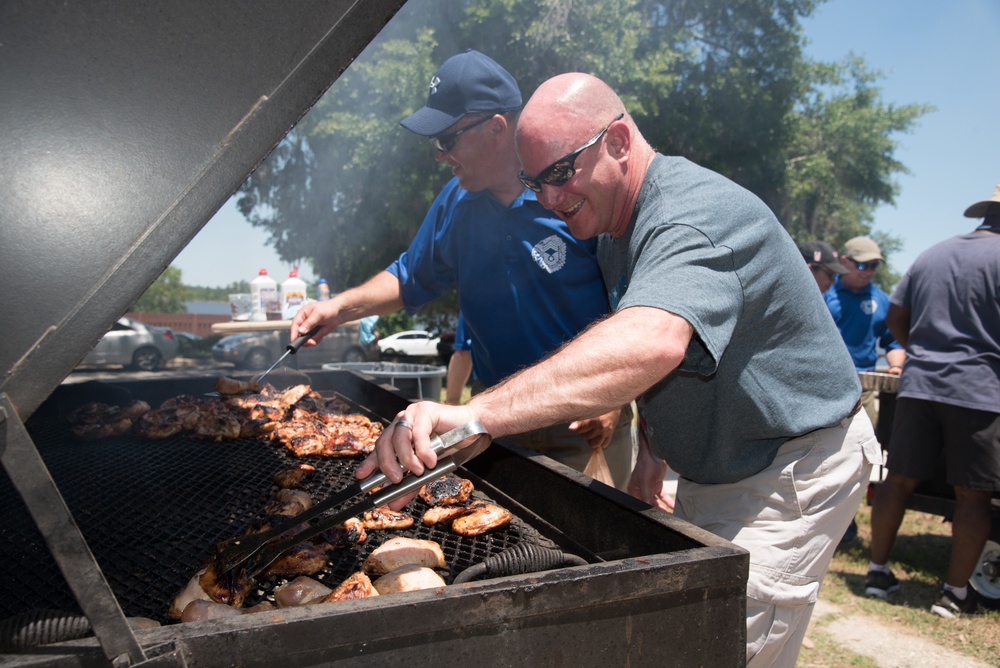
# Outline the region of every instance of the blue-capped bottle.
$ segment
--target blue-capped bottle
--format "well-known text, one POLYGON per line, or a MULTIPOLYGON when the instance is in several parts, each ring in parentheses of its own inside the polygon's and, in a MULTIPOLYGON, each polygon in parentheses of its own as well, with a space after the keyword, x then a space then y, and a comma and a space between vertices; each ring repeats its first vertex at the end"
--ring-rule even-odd
POLYGON ((324 301, 329 300, 330 296, 329 285, 325 278, 320 278, 317 285, 318 301, 324 301))

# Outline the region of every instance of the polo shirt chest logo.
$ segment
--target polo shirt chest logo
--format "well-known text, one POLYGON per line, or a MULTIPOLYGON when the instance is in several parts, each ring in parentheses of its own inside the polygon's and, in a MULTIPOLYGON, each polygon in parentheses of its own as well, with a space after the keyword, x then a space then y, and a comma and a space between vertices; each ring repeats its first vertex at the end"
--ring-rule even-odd
POLYGON ((863 300, 860 304, 860 310, 867 315, 873 315, 877 310, 877 304, 875 300, 871 299, 872 300, 863 300))
POLYGON ((531 252, 532 257, 538 265, 551 274, 562 269, 565 264, 567 255, 567 249, 565 241, 557 235, 552 235, 535 244, 531 252))

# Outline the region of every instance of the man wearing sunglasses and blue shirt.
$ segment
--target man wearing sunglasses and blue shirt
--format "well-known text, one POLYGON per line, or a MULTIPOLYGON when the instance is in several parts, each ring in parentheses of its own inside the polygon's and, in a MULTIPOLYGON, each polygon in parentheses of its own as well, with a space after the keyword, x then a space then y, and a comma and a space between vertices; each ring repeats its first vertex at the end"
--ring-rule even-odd
MULTIPOLYGON (((889 306, 889 296, 871 281, 879 266, 884 260, 878 244, 869 238, 861 236, 850 239, 845 243, 839 260, 848 273, 837 276, 832 287, 824 293, 824 298, 858 371, 875 371, 878 355, 878 346, 885 350, 889 373, 897 375, 901 372, 906 353, 893 336, 886 323, 889 306)), ((862 395, 862 403, 873 424, 877 424, 877 413, 875 409, 875 390, 866 390, 862 395)))
MULTIPOLYGON (((436 160, 449 166, 453 176, 437 196, 408 249, 386 269, 362 285, 340 293, 329 300, 303 306, 293 321, 290 334, 293 338, 322 323, 316 341, 345 322, 373 314, 382 314, 405 308, 412 313, 456 284, 460 309, 472 343, 471 356, 477 384, 487 387, 546 356, 610 310, 596 258, 596 241, 575 239, 564 223, 539 204, 535 195, 518 180, 519 164, 514 145, 514 128, 523 102, 516 80, 500 65, 482 53, 470 49, 445 61, 431 79, 426 105, 400 122, 405 129, 429 138, 436 160)), ((601 448, 616 487, 627 489, 634 444, 631 407, 572 417, 569 421, 507 438, 583 472, 596 448, 601 448)))
POLYGON ((839 538, 855 513, 880 453, 870 422, 857 403, 862 385, 795 243, 762 201, 730 180, 681 157, 660 155, 648 144, 617 94, 601 80, 585 73, 569 73, 543 82, 524 108, 516 134, 522 182, 581 239, 598 238, 598 256, 613 311, 548 357, 458 407, 417 401, 402 412, 409 429, 386 429, 356 475, 362 479, 379 467, 391 480, 400 481, 404 468, 419 473, 436 463, 429 437, 475 419, 496 437, 557 422, 575 413, 594 414, 636 398, 643 426, 629 492, 654 505, 666 463, 679 474, 675 515, 750 551, 746 614, 746 656, 749 668, 793 666, 820 586, 839 538))

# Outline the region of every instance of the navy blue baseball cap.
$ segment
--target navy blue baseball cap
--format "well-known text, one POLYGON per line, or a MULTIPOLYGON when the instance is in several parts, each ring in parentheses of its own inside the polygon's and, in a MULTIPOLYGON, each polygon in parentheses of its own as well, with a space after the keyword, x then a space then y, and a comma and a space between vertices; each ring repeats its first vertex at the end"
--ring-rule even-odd
POLYGON ((488 112, 500 113, 521 109, 522 97, 515 79, 500 65, 484 54, 470 49, 445 61, 431 79, 426 105, 400 122, 403 127, 419 135, 431 137, 438 135, 468 114, 488 112))

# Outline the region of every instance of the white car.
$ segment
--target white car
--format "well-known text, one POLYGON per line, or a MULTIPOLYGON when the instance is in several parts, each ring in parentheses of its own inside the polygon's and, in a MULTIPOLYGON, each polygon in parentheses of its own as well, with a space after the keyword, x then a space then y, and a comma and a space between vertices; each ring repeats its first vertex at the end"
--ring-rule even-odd
POLYGON ((381 353, 385 355, 395 355, 429 357, 436 357, 438 353, 438 345, 440 337, 432 335, 427 331, 409 330, 396 333, 380 339, 377 343, 381 353))

